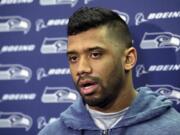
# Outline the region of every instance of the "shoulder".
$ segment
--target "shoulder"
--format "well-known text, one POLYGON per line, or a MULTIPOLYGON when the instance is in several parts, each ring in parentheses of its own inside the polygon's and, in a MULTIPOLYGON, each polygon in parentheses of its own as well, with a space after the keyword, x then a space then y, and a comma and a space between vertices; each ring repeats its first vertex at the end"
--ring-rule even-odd
MULTIPOLYGON (((170 110, 169 108, 169 112, 168 110, 167 113, 166 113, 162 116, 164 120, 164 123, 169 124, 169 126, 179 127, 180 123, 180 113, 176 111, 172 106, 170 110)), ((180 128, 179 129, 180 131, 180 128)))
POLYGON ((177 128, 179 129, 180 132, 180 128, 177 127, 179 127, 180 123, 180 113, 176 111, 172 106, 167 112, 163 114, 158 117, 158 116, 152 120, 152 123, 156 123, 154 124, 159 126, 156 126, 161 129, 162 128, 166 129, 171 130, 177 128), (170 129, 169 128, 170 126, 170 129))
POLYGON ((72 133, 73 131, 74 133, 74 129, 67 124, 72 123, 73 123, 73 122, 77 124, 77 120, 76 122, 72 120, 74 120, 74 119, 78 117, 75 117, 74 112, 76 108, 73 106, 75 106, 74 103, 68 107, 65 111, 61 113, 59 118, 54 121, 55 122, 50 123, 43 128, 39 133, 38 135, 68 135, 72 133))
POLYGON ((61 119, 62 118, 58 118, 57 120, 52 123, 45 126, 38 134, 39 135, 61 135, 59 133, 64 129, 64 125, 61 119))
POLYGON ((180 127, 179 129, 180 121, 180 113, 177 112, 174 108, 170 108, 167 112, 162 115, 161 115, 153 120, 151 121, 153 122, 149 122, 148 127, 149 125, 149 129, 148 130, 155 135, 163 134, 164 135, 170 135, 168 134, 175 135, 180 135, 180 127))

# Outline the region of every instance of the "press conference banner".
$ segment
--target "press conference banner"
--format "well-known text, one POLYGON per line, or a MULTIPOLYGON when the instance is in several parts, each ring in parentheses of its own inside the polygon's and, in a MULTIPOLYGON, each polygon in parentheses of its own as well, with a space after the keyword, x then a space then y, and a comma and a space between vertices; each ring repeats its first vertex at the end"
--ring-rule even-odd
POLYGON ((153 0, 149 1, 143 0, 134 1, 126 0, 0 0, 0 135, 36 135, 43 127, 57 119, 61 113, 70 105, 80 97, 73 84, 66 56, 67 44, 67 38, 66 29, 70 15, 79 8, 83 6, 97 6, 111 9, 119 14, 123 18, 130 28, 133 38, 133 43, 138 52, 138 61, 133 71, 133 75, 135 87, 147 86, 157 93, 164 95, 170 98, 173 102, 174 107, 180 112, 180 27, 180 0, 175 0, 171 1, 167 0, 153 0))

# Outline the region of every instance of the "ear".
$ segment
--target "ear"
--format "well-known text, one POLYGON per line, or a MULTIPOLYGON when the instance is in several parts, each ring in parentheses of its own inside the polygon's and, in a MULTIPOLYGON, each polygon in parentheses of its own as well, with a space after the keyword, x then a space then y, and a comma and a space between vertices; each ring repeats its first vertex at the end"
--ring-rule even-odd
POLYGON ((137 61, 137 53, 135 48, 133 47, 131 47, 125 50, 125 58, 124 65, 124 69, 127 70, 127 71, 132 69, 135 65, 137 61))

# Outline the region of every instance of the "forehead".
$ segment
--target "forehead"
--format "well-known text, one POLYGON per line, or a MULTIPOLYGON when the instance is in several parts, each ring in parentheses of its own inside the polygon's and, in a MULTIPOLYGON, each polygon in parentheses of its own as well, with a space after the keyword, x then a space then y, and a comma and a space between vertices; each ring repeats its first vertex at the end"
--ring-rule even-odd
POLYGON ((107 31, 105 27, 100 27, 96 28, 93 28, 83 32, 81 32, 75 35, 70 36, 67 38, 71 41, 73 39, 81 39, 81 40, 85 38, 86 40, 87 38, 90 39, 92 38, 97 40, 98 38, 98 40, 101 39, 105 38, 106 34, 106 30, 107 31))
POLYGON ((106 30, 103 28, 97 28, 95 29, 91 29, 87 31, 80 33, 76 35, 68 36, 68 51, 72 49, 76 49, 81 48, 91 47, 95 46, 104 47, 106 48, 108 45, 109 44, 106 39, 107 39, 106 34, 106 30))

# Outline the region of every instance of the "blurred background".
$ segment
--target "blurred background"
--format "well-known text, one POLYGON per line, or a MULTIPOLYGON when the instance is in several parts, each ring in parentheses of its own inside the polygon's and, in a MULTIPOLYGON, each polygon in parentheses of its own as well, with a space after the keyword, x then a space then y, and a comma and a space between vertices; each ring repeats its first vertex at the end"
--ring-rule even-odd
POLYGON ((112 9, 120 15, 126 22, 129 26, 133 37, 133 42, 138 52, 138 61, 134 69, 133 74, 135 89, 144 86, 150 87, 154 91, 170 98, 173 102, 174 107, 180 112, 180 31, 179 27, 180 23, 180 0, 175 0, 171 1, 167 0, 153 0, 149 1, 143 0, 134 1, 126 0, 0 0, 0 135, 36 135, 43 127, 57 119, 62 111, 63 111, 79 97, 72 82, 66 56, 67 43, 66 28, 69 16, 76 10, 83 6, 98 6, 112 9))

